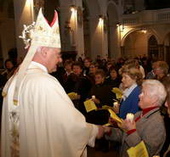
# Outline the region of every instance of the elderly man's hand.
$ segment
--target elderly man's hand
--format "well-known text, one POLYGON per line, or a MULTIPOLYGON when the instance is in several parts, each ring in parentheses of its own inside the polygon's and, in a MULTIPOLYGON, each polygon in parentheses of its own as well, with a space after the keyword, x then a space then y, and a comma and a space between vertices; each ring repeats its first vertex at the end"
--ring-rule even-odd
POLYGON ((102 138, 105 132, 105 130, 103 126, 98 126, 98 133, 96 137, 98 139, 102 138))
POLYGON ((129 120, 122 120, 122 123, 119 123, 119 127, 126 132, 130 130, 136 129, 136 124, 134 120, 133 121, 129 120))

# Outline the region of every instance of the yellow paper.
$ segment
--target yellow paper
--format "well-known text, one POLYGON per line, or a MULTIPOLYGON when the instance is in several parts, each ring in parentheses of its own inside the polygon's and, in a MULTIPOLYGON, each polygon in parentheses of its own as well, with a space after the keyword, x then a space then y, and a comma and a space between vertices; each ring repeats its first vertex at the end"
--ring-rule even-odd
POLYGON ((120 117, 118 117, 114 111, 110 109, 107 110, 110 112, 110 117, 114 120, 119 123, 122 123, 122 121, 120 117))
POLYGON ((68 96, 69 96, 71 100, 75 100, 77 97, 77 93, 73 92, 69 93, 68 92, 68 96))
POLYGON ((103 108, 101 109, 107 109, 105 110, 112 109, 113 109, 113 107, 106 105, 105 105, 101 107, 103 108))
POLYGON ((129 148, 127 151, 127 152, 129 156, 130 157, 149 157, 146 147, 143 141, 142 141, 134 147, 129 148))
POLYGON ((85 108, 87 112, 94 111, 92 110, 97 110, 97 108, 94 102, 90 99, 88 101, 87 99, 84 103, 85 108))
POLYGON ((116 99, 120 100, 121 99, 123 95, 122 91, 118 88, 114 88, 113 87, 112 92, 116 94, 116 99))

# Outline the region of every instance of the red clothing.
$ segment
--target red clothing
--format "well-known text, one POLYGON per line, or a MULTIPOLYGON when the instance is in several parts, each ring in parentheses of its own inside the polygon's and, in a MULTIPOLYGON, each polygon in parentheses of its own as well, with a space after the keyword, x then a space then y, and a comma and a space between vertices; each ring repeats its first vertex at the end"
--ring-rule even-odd
MULTIPOLYGON (((150 111, 156 108, 160 108, 157 106, 156 107, 152 107, 146 108, 142 110, 142 114, 138 117, 135 119, 135 123, 136 122, 144 115, 150 111)), ((128 133, 129 135, 136 131, 136 129, 132 129, 132 130, 127 131, 127 135, 128 133)))
POLYGON ((142 110, 142 114, 138 117, 135 119, 135 123, 137 121, 144 115, 150 111, 156 108, 160 108, 157 106, 156 107, 152 107, 146 108, 142 110))

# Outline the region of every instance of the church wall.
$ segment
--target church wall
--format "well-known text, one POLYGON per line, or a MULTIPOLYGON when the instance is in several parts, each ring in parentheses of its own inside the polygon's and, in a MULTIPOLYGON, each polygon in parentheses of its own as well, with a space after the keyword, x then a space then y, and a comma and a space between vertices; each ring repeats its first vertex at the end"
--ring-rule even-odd
MULTIPOLYGON (((125 22, 129 22, 128 25, 134 29, 146 28, 148 31, 144 38, 139 35, 135 43, 133 38, 129 41, 129 34, 130 29, 124 32, 120 32, 119 28, 115 26, 117 20, 121 24, 125 26, 127 24, 123 22, 124 17, 122 8, 125 8, 120 4, 126 4, 125 1, 115 0, 109 0, 105 1, 101 0, 85 0, 89 11, 89 15, 88 19, 89 23, 89 31, 90 45, 88 48, 90 49, 89 56, 94 60, 98 54, 105 58, 108 56, 108 46, 111 52, 109 55, 114 58, 119 57, 121 53, 120 46, 125 48, 125 54, 131 56, 135 56, 141 54, 145 54, 147 50, 147 46, 148 35, 151 33, 155 35, 158 41, 158 44, 163 44, 165 36, 170 32, 170 24, 168 18, 170 13, 170 9, 152 10, 146 10, 138 12, 134 14, 128 14, 125 22), (99 15, 101 15, 105 18, 107 18, 108 5, 114 4, 113 10, 110 14, 110 18, 114 21, 112 26, 106 30, 99 28, 98 24, 99 20, 99 15), (111 36, 108 37, 108 29, 110 29, 111 36), (111 42, 108 44, 108 38, 110 38, 111 42)), ((82 0, 76 0, 72 1, 68 0, 60 0, 60 6, 59 10, 60 16, 61 34, 63 50, 66 51, 77 51, 79 56, 84 57, 84 39, 83 24, 81 27, 78 23, 77 18, 75 24, 70 23, 71 14, 70 7, 72 5, 79 7, 83 10, 82 4, 82 0), (66 26, 70 27, 70 32, 66 32, 66 26), (65 33, 70 33, 69 39, 67 34, 65 33)), ((24 46, 21 39, 17 38, 21 33, 23 28, 23 24, 31 24, 33 20, 31 8, 28 12, 24 6, 26 1, 20 0, 14 1, 15 13, 15 19, 16 31, 14 26, 14 22, 9 20, 6 24, 2 22, 0 26, 4 31, 0 33, 2 49, 4 59, 7 56, 6 51, 11 48, 15 46, 15 41, 18 49, 19 55, 24 56, 25 54, 24 46), (13 26, 12 28, 8 28, 7 25, 13 26), (4 36, 7 38, 4 41, 4 36), (11 41, 8 40, 11 39, 11 41)), ((143 3, 143 1, 135 1, 135 8, 138 10, 142 10, 139 4, 143 3)))

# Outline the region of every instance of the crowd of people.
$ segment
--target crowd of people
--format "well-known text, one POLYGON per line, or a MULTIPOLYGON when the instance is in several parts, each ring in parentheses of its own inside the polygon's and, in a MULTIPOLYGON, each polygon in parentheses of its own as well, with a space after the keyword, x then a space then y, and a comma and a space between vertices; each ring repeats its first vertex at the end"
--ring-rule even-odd
MULTIPOLYGON (((156 126, 163 125, 161 129, 162 134, 161 139, 163 140, 157 140, 162 143, 160 144, 160 148, 156 147, 157 152, 151 152, 151 155, 158 154, 162 147, 163 143, 165 143, 162 152, 161 156, 167 148, 169 143, 169 137, 168 133, 169 127, 169 120, 167 110, 163 105, 166 95, 164 92, 164 98, 161 102, 157 103, 152 99, 150 107, 148 102, 142 102, 147 106, 142 108, 140 104, 142 97, 147 97, 155 93, 157 98, 160 94, 157 90, 159 89, 159 82, 162 83, 166 80, 169 75, 169 68, 168 64, 164 61, 153 61, 151 65, 146 70, 143 63, 147 63, 147 57, 141 59, 137 58, 124 60, 121 64, 113 60, 104 61, 100 60, 93 61, 89 58, 86 58, 80 62, 67 60, 64 62, 71 62, 70 69, 71 69, 69 74, 66 79, 64 75, 68 72, 63 73, 64 79, 61 79, 61 84, 65 89, 67 93, 72 92, 76 92, 78 95, 76 102, 83 96, 83 100, 81 103, 75 104, 78 110, 84 114, 88 122, 100 125, 106 124, 109 120, 109 116, 106 110, 100 110, 104 105, 112 106, 116 114, 121 118, 125 120, 127 113, 131 113, 144 112, 148 110, 152 113, 150 110, 150 108, 154 110, 155 109, 154 105, 156 105, 156 108, 160 108, 159 112, 162 117, 156 118, 158 123, 153 125, 153 128, 148 128, 152 130, 155 126, 155 128, 161 128, 156 126), (97 111, 94 110, 89 113, 86 112, 84 108, 83 102, 88 99, 93 100, 99 110, 97 111), (123 95, 122 99, 114 107, 114 104, 116 97, 112 90, 115 87, 120 89, 122 91, 123 95), (147 80, 148 80, 149 87, 148 92, 150 92, 148 95, 142 96, 143 85, 145 81, 147 85, 147 80), (74 66, 76 64, 82 64, 79 76, 75 73, 74 66), (87 95, 86 96, 82 95, 80 91, 75 89, 86 90, 86 92, 81 92, 87 95), (67 92, 68 84, 72 84, 72 88, 67 92), (76 78, 72 76, 77 76, 77 80, 73 83, 72 78, 76 78), (151 80, 157 80, 158 82, 149 82, 151 80), (163 118, 164 122, 157 120, 163 118), (83 79, 86 80, 83 85, 83 79), (154 86, 156 88, 151 88, 150 86, 154 86), (91 99, 93 95, 95 98, 91 99)), ((154 137, 161 130, 157 129, 154 137)), ((60 75, 59 81, 61 77, 60 69, 57 73, 60 75)), ((64 65, 62 70, 62 72, 66 69, 64 65)), ((149 133, 149 129, 147 133, 144 133, 144 136, 149 133)), ((150 137, 149 140, 151 142, 152 137, 150 137)), ((148 119, 147 125, 150 123, 148 119)), ((163 91, 163 88, 159 90, 163 91)), ((74 102, 76 100, 71 100, 74 102)))
MULTIPOLYGON (((103 125, 108 123, 110 116, 108 110, 101 110, 103 106, 107 105, 113 108, 114 112, 121 118, 125 120, 127 113, 136 113, 135 125, 128 124, 124 124, 125 126, 116 126, 117 127, 111 130, 112 134, 108 135, 100 140, 96 140, 96 145, 100 148, 97 150, 109 151, 109 140, 118 141, 121 143, 121 156, 127 156, 126 150, 139 142, 139 140, 143 140, 148 147, 148 151, 150 156, 161 153, 161 157, 166 152, 169 146, 170 139, 169 134, 170 127, 169 126, 169 118, 167 110, 163 104, 166 94, 158 93, 164 89, 158 90, 160 81, 167 86, 169 67, 165 61, 156 61, 152 63, 152 66, 144 69, 143 63, 146 62, 147 58, 139 59, 138 58, 125 60, 121 59, 121 62, 113 60, 107 60, 97 59, 94 61, 87 57, 87 58, 77 61, 72 60, 71 58, 57 64, 59 64, 56 72, 52 72, 49 74, 58 79, 67 94, 73 92, 77 93, 77 97, 72 101, 76 109, 80 111, 85 116, 86 122, 98 125, 103 125), (88 99, 92 99, 99 110, 88 112, 85 110, 84 103, 88 99), (122 99, 118 101, 119 103, 114 106, 114 102, 116 101, 116 96, 112 89, 115 88, 119 88, 123 94, 122 99), (148 100, 146 101, 142 99, 154 94, 158 99, 160 95, 165 95, 161 103, 156 103, 154 102, 160 100, 148 100), (147 115, 147 122, 139 122, 139 115, 143 113, 147 115), (131 143, 127 145, 130 135, 132 136, 131 143), (150 134, 151 129, 155 130, 155 134, 150 134), (152 118, 148 118, 152 113, 156 114, 152 118), (151 80, 159 80, 159 82, 149 82, 151 80), (160 138, 153 140, 153 136, 160 138), (156 106, 152 106, 152 102, 153 101, 156 106), (122 128, 127 131, 126 132, 122 132, 122 128), (146 108, 141 105, 148 105, 146 108), (163 115, 164 122, 161 120, 163 115), (144 95, 148 92, 151 92, 147 95, 144 95), (145 94, 142 90, 147 91, 145 94), (142 86, 148 86, 144 88, 144 90, 142 86), (128 136, 127 139, 123 136, 128 136), (131 132, 130 130, 136 130, 131 132), (153 143, 157 143, 157 146, 153 143)), ((5 68, 1 75, 1 90, 8 80, 14 73, 17 67, 13 63, 11 59, 7 59, 5 62, 5 68)), ((168 100, 165 105, 168 106, 168 100)), ((113 121, 113 127, 115 124, 113 121)), ((1 102, 2 104, 2 97, 1 102)))
POLYGON ((127 150, 132 147, 143 141, 150 156, 158 155, 167 157, 169 153, 170 136, 169 138, 170 122, 170 86, 169 65, 164 61, 151 61, 146 56, 141 58, 127 59, 120 58, 117 61, 112 59, 102 59, 98 54, 97 59, 93 61, 88 57, 83 59, 79 58, 77 60, 69 59, 62 61, 62 57, 60 53, 61 48, 59 34, 54 34, 53 29, 58 29, 57 13, 55 12, 54 20, 52 26, 40 25, 46 22, 40 9, 35 29, 41 27, 43 31, 38 29, 36 30, 29 48, 28 53, 33 55, 27 55, 17 70, 10 59, 5 61, 5 69, 0 75, 2 80, 1 89, 3 89, 3 106, 2 119, 1 142, 1 149, 2 157, 48 157, 53 157, 57 156, 62 157, 83 157, 87 156, 86 147, 88 145, 93 147, 98 144, 103 148, 108 145, 108 141, 116 141, 120 142, 120 157, 128 157, 127 150), (104 105, 110 107, 121 119, 121 123, 115 122, 110 116, 109 110, 103 109, 104 105), (97 109, 89 112, 85 108, 84 103, 87 99, 93 101, 97 109), (118 88, 122 93, 121 99, 118 99, 116 94, 112 88, 118 88), (126 115, 131 112, 135 115, 133 120, 127 120, 126 115), (69 98, 69 93, 76 93, 74 99, 69 98), (43 33, 49 31, 50 38, 43 33), (104 126, 109 122, 111 126, 104 126), (99 143, 94 142, 99 141, 99 143))

